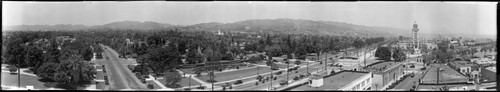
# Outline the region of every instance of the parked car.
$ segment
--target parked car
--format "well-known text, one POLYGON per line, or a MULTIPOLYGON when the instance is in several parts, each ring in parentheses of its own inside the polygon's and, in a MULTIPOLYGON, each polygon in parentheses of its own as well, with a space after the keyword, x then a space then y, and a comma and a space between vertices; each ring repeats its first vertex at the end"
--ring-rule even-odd
POLYGON ((296 76, 292 79, 294 80, 296 80, 294 81, 301 79, 297 76, 296 76))
POLYGON ((243 80, 237 80, 237 81, 232 84, 235 84, 236 85, 244 83, 241 81, 243 80))
POLYGON ((281 80, 279 83, 280 85, 284 85, 289 83, 285 80, 281 80))
POLYGON ((415 65, 413 64, 409 67, 411 68, 415 68, 415 65))
POLYGON ((413 72, 412 74, 409 75, 412 77, 414 77, 415 76, 413 72))
POLYGON ((422 67, 421 70, 426 70, 426 67, 422 67))
POLYGON ((274 74, 278 75, 282 74, 282 71, 279 71, 274 74))
POLYGON ((306 76, 304 75, 300 75, 299 78, 304 78, 306 76))

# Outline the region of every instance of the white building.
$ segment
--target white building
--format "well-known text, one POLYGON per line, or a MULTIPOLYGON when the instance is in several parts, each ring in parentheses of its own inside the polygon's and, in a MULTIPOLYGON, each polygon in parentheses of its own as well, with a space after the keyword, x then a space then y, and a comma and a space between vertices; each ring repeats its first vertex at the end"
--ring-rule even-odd
POLYGON ((368 72, 352 71, 342 71, 334 74, 328 75, 327 75, 323 77, 319 75, 312 76, 309 84, 305 85, 301 85, 293 88, 292 87, 290 91, 298 91, 325 90, 340 90, 344 91, 363 90, 368 90, 372 89, 372 73, 368 72))

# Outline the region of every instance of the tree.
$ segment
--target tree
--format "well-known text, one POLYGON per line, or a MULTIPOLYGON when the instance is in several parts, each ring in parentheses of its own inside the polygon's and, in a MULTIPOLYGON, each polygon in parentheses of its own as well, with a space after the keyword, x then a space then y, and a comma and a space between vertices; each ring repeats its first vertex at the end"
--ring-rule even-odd
POLYGON ((391 58, 391 52, 389 48, 390 47, 378 47, 375 53, 375 57, 377 57, 381 59, 382 60, 390 60, 391 58))
POLYGON ((27 63, 28 67, 34 67, 29 69, 32 70, 30 71, 36 72, 36 71, 40 65, 44 62, 43 55, 43 50, 38 46, 31 46, 28 48, 27 63))
MULTIPOLYGON (((356 49, 359 49, 365 45, 366 43, 362 40, 358 38, 359 39, 354 40, 353 45, 356 49)), ((358 51, 357 51, 358 53, 360 52, 358 51)), ((357 53, 357 55, 358 55, 358 54, 357 53)))
POLYGON ((301 61, 300 60, 296 60, 295 63, 296 65, 300 65, 301 63, 301 61))
POLYGON ((17 67, 13 66, 12 65, 9 69, 10 73, 14 73, 18 70, 17 67))
POLYGON ((423 54, 422 56, 424 64, 432 63, 430 62, 435 59, 435 55, 434 54, 426 53, 427 54, 423 54))
POLYGON ((149 53, 145 55, 145 61, 150 68, 152 69, 155 74, 159 74, 164 72, 164 70, 175 69, 180 63, 180 56, 175 49, 168 47, 159 47, 161 48, 156 48, 150 49, 149 53))
POLYGON ((395 61, 400 62, 406 60, 406 56, 404 52, 399 49, 395 49, 392 56, 393 57, 395 61))
POLYGON ((47 63, 43 63, 38 69, 36 69, 37 71, 35 73, 36 75, 42 77, 40 78, 45 79, 52 80, 54 78, 54 74, 58 71, 56 69, 58 66, 58 64, 54 62, 45 62, 47 63))
POLYGON ((223 59, 222 58, 222 54, 221 53, 217 51, 212 49, 213 48, 206 48, 203 52, 206 57, 208 61, 215 61, 223 59))
POLYGON ((193 70, 196 75, 196 77, 200 77, 202 72, 206 71, 205 70, 205 68, 199 67, 194 69, 193 70))
POLYGON ((172 70, 167 70, 164 74, 165 82, 166 82, 165 86, 172 88, 177 88, 181 85, 177 84, 177 83, 181 81, 182 77, 181 77, 180 73, 176 72, 178 71, 172 70))
POLYGON ((271 70, 279 70, 279 68, 277 64, 273 63, 271 63, 271 70))
POLYGON ((89 61, 92 59, 93 55, 92 51, 90 47, 85 47, 84 46, 82 55, 84 60, 89 61))
POLYGON ((453 59, 454 54, 452 54, 454 53, 450 51, 446 51, 438 50, 439 51, 435 51, 434 54, 435 54, 438 61, 442 63, 447 62, 453 59))
POLYGON ((199 53, 195 50, 190 50, 187 54, 186 62, 188 62, 188 64, 193 64, 200 63, 202 62, 204 57, 203 56, 203 55, 199 53))
POLYGON ((281 47, 278 45, 273 45, 271 46, 266 46, 264 50, 265 51, 267 56, 274 57, 280 56, 284 54, 283 53, 281 47))
POLYGON ((84 62, 82 58, 80 56, 76 55, 72 55, 70 56, 64 60, 57 66, 56 71, 52 79, 52 80, 56 80, 55 81, 65 85, 68 85, 73 88, 76 88, 77 85, 83 82, 89 83, 94 78, 93 75, 96 74, 96 73, 94 69, 91 65, 86 62, 84 62))
POLYGON ((270 66, 275 63, 273 62, 276 60, 268 60, 266 63, 267 66, 270 66))
POLYGON ((209 80, 206 81, 210 83, 215 83, 216 82, 215 77, 216 79, 215 73, 212 71, 208 73, 207 77, 209 77, 209 80))

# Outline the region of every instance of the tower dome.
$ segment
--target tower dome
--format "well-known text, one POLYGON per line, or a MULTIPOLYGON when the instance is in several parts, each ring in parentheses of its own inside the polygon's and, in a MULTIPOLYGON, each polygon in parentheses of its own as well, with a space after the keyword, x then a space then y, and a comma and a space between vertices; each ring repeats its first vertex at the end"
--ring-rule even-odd
POLYGON ((413 30, 412 31, 418 32, 419 31, 418 28, 418 23, 417 25, 415 20, 415 23, 413 25, 413 30))

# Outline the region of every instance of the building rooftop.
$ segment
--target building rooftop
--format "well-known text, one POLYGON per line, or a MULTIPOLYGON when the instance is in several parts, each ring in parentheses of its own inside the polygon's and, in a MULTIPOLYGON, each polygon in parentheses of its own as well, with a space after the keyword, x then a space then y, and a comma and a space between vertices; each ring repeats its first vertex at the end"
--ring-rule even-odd
POLYGON ((100 79, 98 80, 104 79, 104 75, 103 71, 97 71, 96 75, 96 79, 100 79))
POLYGON ((467 67, 478 66, 472 63, 472 62, 460 60, 461 61, 454 61, 450 63, 452 65, 458 67, 467 67))
POLYGON ((295 88, 291 89, 291 91, 296 91, 315 90, 337 90, 341 88, 359 78, 366 74, 368 74, 368 72, 350 71, 342 71, 340 72, 329 76, 325 76, 323 80, 323 85, 319 87, 311 87, 307 84, 301 85, 295 88))
POLYGON ((398 65, 402 64, 401 62, 389 61, 381 61, 383 62, 379 62, 371 64, 364 68, 365 70, 372 71, 381 71, 379 72, 384 71, 390 69, 395 66, 398 65))
POLYGON ((469 78, 463 75, 457 71, 446 65, 442 64, 431 64, 427 73, 426 72, 423 78, 423 83, 426 83, 435 84, 437 80, 437 74, 438 68, 440 68, 439 77, 439 83, 458 83, 467 82, 469 78))

